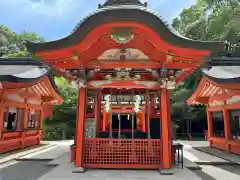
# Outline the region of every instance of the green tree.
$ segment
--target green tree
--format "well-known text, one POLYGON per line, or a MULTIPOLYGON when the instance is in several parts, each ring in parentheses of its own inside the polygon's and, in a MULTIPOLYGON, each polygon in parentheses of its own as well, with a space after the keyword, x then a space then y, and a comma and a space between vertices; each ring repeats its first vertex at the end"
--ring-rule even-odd
POLYGON ((25 31, 21 34, 18 34, 12 31, 8 28, 2 25, 0 25, 0 57, 12 57, 27 56, 31 56, 31 55, 27 50, 25 46, 25 41, 42 42, 44 42, 43 38, 41 38, 34 33, 32 33, 25 31))
POLYGON ((234 56, 239 55, 240 47, 240 0, 197 0, 195 5, 194 5, 189 8, 182 11, 179 16, 174 19, 172 25, 179 33, 191 39, 198 40, 221 40, 225 41, 229 43, 229 49, 230 53, 234 56))
MULTIPOLYGON (((219 40, 228 42, 229 48, 229 54, 225 54, 228 56, 240 56, 240 0, 197 0, 195 4, 187 9, 183 9, 179 16, 173 20, 172 25, 180 34, 191 39, 196 40, 201 40, 205 41, 212 40, 219 40)), ((172 92, 172 116, 177 122, 180 126, 181 132, 186 133, 185 124, 188 118, 193 121, 206 122, 205 107, 200 105, 196 106, 187 106, 186 101, 191 95, 194 91, 198 83, 201 78, 201 71, 199 70, 194 73, 180 85, 177 89, 172 92)))
POLYGON ((70 139, 72 139, 74 135, 75 131, 76 114, 77 100, 77 89, 73 88, 65 78, 61 77, 55 77, 55 81, 57 85, 60 92, 61 98, 62 96, 63 103, 60 105, 55 106, 54 111, 54 115, 50 120, 49 118, 45 119, 44 125, 45 139, 48 140, 70 139))

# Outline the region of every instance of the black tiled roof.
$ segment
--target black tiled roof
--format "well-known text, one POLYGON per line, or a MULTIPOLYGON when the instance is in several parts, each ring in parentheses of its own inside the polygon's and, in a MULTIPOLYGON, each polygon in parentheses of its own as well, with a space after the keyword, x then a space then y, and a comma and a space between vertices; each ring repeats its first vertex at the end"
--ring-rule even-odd
POLYGON ((48 76, 49 79, 56 92, 59 93, 59 90, 58 90, 56 85, 50 72, 51 69, 45 64, 41 61, 30 57, 11 57, 9 58, 0 58, 0 82, 1 82, 24 83, 36 81, 45 76, 48 76))
POLYGON ((203 75, 216 82, 221 83, 240 83, 240 58, 234 57, 216 57, 209 62, 210 68, 204 68, 202 69, 203 75))

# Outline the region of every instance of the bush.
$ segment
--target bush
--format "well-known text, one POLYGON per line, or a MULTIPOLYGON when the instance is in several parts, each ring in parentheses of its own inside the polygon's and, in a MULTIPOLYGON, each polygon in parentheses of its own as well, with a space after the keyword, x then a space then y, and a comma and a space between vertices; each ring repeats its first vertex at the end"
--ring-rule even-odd
POLYGON ((43 140, 49 140, 47 141, 56 140, 62 140, 62 133, 60 128, 55 127, 53 128, 47 128, 43 130, 43 140))

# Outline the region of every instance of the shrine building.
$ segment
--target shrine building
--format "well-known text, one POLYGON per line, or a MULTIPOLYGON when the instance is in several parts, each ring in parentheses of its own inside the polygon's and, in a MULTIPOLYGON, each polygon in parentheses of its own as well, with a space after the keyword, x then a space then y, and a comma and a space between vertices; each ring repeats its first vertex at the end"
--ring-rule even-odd
POLYGON ((208 136, 209 146, 212 147, 231 152, 236 154, 240 154, 240 72, 239 70, 240 66, 235 66, 218 66, 203 70, 203 76, 196 90, 188 100, 188 104, 206 104, 207 108, 208 136))
POLYGON ((80 21, 72 33, 65 38, 50 42, 42 43, 27 42, 27 49, 48 65, 71 81, 78 89, 78 101, 75 146, 72 150, 76 168, 129 168, 152 169, 168 169, 172 167, 172 161, 173 155, 170 110, 170 90, 173 89, 207 60, 225 51, 225 42, 201 42, 188 39, 179 35, 160 18, 158 14, 147 8, 147 3, 142 3, 138 0, 107 0, 103 5, 99 5, 98 9, 80 21))
POLYGON ((0 153, 6 152, 17 149, 39 144, 42 137, 42 120, 46 117, 51 116, 53 111, 53 105, 60 104, 62 100, 59 94, 53 79, 49 72, 50 68, 40 61, 34 60, 31 58, 27 58, 0 58, 0 153))

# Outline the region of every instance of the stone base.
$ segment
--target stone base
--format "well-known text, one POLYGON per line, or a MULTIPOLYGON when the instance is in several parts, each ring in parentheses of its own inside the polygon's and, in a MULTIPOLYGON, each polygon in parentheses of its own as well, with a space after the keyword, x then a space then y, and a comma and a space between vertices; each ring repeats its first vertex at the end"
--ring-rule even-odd
POLYGON ((73 173, 84 173, 86 170, 86 168, 80 167, 79 168, 75 168, 72 172, 73 173))
POLYGON ((173 169, 159 169, 160 174, 163 175, 173 175, 174 173, 173 169))

